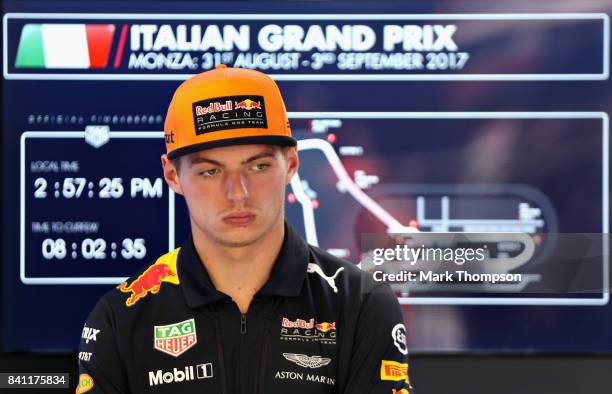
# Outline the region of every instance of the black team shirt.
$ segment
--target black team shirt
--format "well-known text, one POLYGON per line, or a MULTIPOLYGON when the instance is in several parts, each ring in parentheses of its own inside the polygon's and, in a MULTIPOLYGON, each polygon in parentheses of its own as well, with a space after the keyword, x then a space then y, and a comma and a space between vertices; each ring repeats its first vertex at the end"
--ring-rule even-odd
POLYGON ((332 393, 355 394, 406 394, 410 393, 405 326, 397 299, 387 284, 378 283, 351 263, 335 257, 316 247, 309 245, 286 222, 284 240, 269 279, 253 299, 246 314, 242 314, 231 298, 215 289, 195 250, 191 236, 183 246, 162 256, 128 280, 102 297, 90 314, 83 329, 79 352, 80 377, 77 393, 124 393, 305 394, 332 393))

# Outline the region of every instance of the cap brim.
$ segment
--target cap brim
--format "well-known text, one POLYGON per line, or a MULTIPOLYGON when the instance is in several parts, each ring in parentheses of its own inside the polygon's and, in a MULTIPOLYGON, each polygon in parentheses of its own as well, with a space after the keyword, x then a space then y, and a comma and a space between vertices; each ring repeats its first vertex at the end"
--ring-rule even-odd
POLYGON ((226 139, 204 142, 183 147, 175 149, 167 154, 168 159, 174 159, 184 155, 207 149, 235 145, 260 144, 284 146, 296 146, 297 142, 294 138, 287 136, 275 136, 268 135, 264 136, 254 136, 230 138, 226 139))

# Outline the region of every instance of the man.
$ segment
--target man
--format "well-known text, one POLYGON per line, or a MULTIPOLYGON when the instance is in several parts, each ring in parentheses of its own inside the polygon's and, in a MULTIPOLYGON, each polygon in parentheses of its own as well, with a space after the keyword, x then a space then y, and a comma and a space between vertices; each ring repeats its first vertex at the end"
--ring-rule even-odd
POLYGON ((79 355, 80 378, 77 393, 238 393, 260 394, 289 393, 409 393, 407 350, 402 314, 395 296, 387 285, 376 284, 369 276, 351 264, 306 243, 284 219, 285 187, 299 168, 296 141, 292 138, 282 97, 274 81, 260 72, 221 66, 186 80, 175 92, 164 125, 167 152, 161 158, 165 180, 175 192, 184 196, 189 212, 192 236, 179 248, 167 253, 107 294, 98 302, 84 326, 79 355))

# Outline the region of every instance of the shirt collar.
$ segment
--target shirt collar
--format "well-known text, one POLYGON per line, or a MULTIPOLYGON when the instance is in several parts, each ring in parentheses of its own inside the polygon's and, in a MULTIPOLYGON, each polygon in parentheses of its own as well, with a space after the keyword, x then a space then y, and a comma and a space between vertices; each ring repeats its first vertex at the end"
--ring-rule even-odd
MULTIPOLYGON (((308 244, 299 236, 292 226, 285 222, 285 233, 282 245, 268 280, 260 290, 257 295, 276 295, 290 297, 299 295, 305 278, 309 256, 308 244)), ((189 307, 196 308, 229 297, 215 288, 195 249, 191 235, 181 248, 178 257, 178 270, 180 282, 189 307)))

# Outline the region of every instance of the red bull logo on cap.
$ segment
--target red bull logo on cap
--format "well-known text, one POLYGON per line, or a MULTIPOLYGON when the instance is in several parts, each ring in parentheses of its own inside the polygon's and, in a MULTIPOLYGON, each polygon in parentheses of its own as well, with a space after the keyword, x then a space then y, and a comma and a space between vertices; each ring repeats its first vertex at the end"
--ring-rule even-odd
POLYGON ((248 99, 238 102, 236 102, 235 108, 238 109, 244 109, 248 110, 257 109, 261 109, 261 105, 259 101, 255 101, 248 99))
POLYGON ((127 281, 120 284, 117 288, 122 292, 131 294, 126 300, 126 306, 131 307, 148 294, 157 294, 161 287, 162 282, 167 282, 179 285, 179 279, 176 270, 176 264, 179 248, 177 249, 158 258, 156 262, 145 270, 138 278, 129 283, 127 281))
POLYGON ((232 100, 226 100, 224 104, 217 102, 212 102, 207 106, 195 106, 195 112, 197 116, 205 115, 211 113, 229 111, 233 110, 232 104, 232 100))

